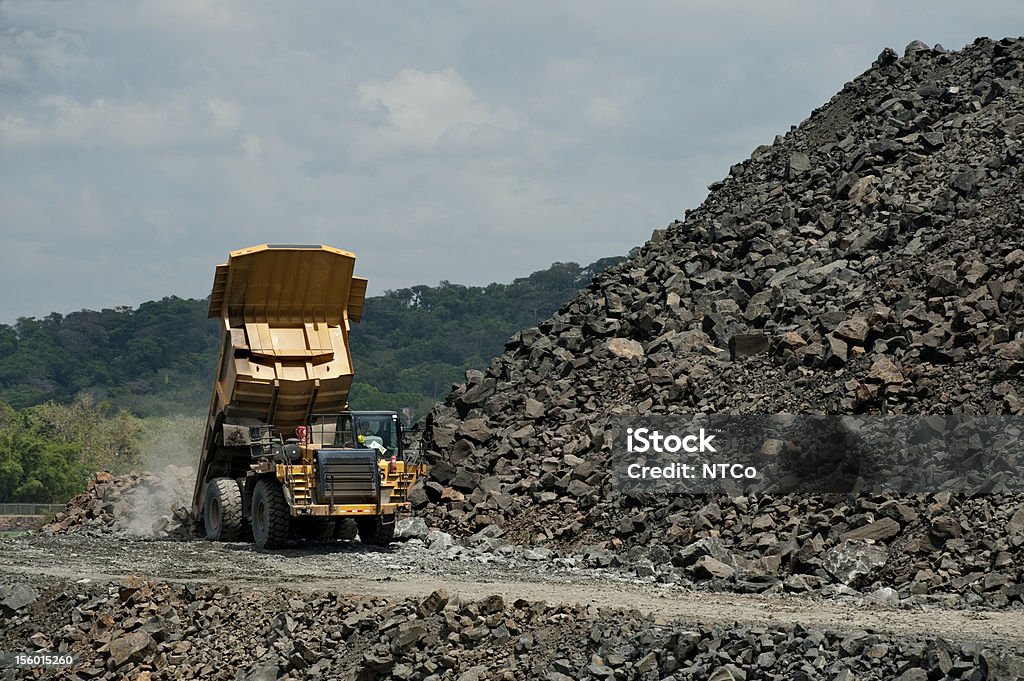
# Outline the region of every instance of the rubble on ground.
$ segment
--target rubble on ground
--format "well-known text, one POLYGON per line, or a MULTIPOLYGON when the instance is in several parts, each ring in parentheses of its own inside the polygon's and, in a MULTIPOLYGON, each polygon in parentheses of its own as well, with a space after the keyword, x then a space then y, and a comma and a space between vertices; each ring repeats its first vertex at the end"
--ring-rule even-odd
MULTIPOLYGON (((556 681, 571 679, 668 679, 699 678, 727 681, 750 679, 851 679, 1014 678, 1024 674, 1024 658, 1016 651, 993 644, 907 638, 863 630, 822 630, 799 627, 709 626, 658 620, 635 611, 576 606, 554 606, 522 600, 509 602, 496 595, 471 601, 441 589, 421 598, 385 599, 346 595, 327 591, 299 592, 172 584, 134 578, 108 584, 53 582, 45 592, 0 585, 0 606, 6 618, 0 633, 0 648, 34 651, 73 652, 79 661, 74 677, 56 668, 38 678, 123 679, 228 679, 236 681, 327 678, 452 680, 541 678, 556 681)), ((0 671, 0 679, 13 678, 14 669, 0 671)))
POLYGON ((0 516, 0 533, 7 532, 23 532, 38 529, 46 520, 46 516, 26 515, 17 515, 15 516, 0 516))
POLYGON ((158 472, 135 472, 114 476, 106 471, 97 471, 87 485, 86 491, 70 500, 64 510, 56 514, 53 520, 41 528, 43 533, 61 534, 72 532, 82 532, 95 535, 114 534, 125 536, 160 538, 189 536, 193 529, 189 514, 195 474, 191 469, 171 465, 158 472))

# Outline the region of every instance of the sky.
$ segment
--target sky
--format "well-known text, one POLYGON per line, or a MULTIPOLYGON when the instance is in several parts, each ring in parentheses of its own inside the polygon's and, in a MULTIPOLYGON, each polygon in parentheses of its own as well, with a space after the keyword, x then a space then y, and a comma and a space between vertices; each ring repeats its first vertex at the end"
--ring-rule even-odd
POLYGON ((64 1, 0 0, 0 324, 26 316, 128 305, 169 296, 204 298, 227 251, 262 243, 322 243, 355 252, 357 273, 368 278, 370 295, 418 284, 507 282, 558 262, 589 263, 601 257, 624 254, 704 200, 708 187, 757 147, 798 124, 868 66, 887 45, 898 51, 915 39, 957 50, 980 36, 996 38, 1023 32, 1024 2, 756 0, 622 1, 598 0, 391 2, 216 0, 64 1))

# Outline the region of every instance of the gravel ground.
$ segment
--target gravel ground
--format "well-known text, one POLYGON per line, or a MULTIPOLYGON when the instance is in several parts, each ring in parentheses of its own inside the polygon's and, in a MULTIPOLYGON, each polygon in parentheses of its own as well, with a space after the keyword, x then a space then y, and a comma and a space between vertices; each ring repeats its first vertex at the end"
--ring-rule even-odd
POLYGON ((739 623, 874 630, 899 635, 937 636, 1014 645, 1024 644, 1024 620, 1018 608, 1002 611, 951 609, 936 604, 892 606, 871 602, 870 596, 852 595, 829 598, 774 594, 706 593, 678 586, 654 584, 624 570, 581 568, 572 557, 531 561, 515 556, 463 550, 453 557, 413 541, 386 549, 368 548, 354 542, 339 542, 331 546, 309 545, 276 552, 259 551, 250 544, 197 541, 137 541, 105 537, 31 535, 0 540, 0 583, 50 584, 54 580, 105 582, 138 576, 178 583, 225 585, 240 589, 313 591, 322 590, 379 597, 424 597, 440 587, 472 599, 498 594, 508 600, 522 599, 558 604, 634 609, 662 617, 709 624, 739 623))

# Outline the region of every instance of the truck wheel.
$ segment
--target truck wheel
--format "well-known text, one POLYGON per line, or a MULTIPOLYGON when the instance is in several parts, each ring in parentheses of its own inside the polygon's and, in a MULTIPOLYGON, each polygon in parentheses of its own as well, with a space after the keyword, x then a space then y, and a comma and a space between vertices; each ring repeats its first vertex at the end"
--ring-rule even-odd
POLYGON ((215 478, 208 483, 204 506, 204 522, 207 538, 214 541, 238 541, 242 533, 242 506, 241 495, 235 480, 228 478, 215 478))
POLYGON ((340 540, 344 540, 348 541, 353 540, 357 537, 358 527, 354 518, 338 518, 336 522, 334 538, 340 540))
POLYGON ((251 524, 254 543, 259 548, 278 548, 289 539, 291 520, 288 507, 281 485, 275 480, 264 478, 257 482, 253 491, 252 502, 251 524))
POLYGON ((387 546, 393 540, 395 531, 395 515, 391 515, 375 516, 371 518, 358 518, 357 522, 359 537, 362 543, 369 545, 387 546))

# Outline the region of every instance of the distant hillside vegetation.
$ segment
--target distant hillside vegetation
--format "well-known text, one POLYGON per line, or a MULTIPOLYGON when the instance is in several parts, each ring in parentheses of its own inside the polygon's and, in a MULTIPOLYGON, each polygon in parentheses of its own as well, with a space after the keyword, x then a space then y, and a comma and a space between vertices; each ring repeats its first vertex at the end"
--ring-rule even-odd
MULTIPOLYGON (((84 393, 114 408, 126 408, 141 416, 205 413, 219 345, 218 324, 206 317, 207 301, 170 297, 138 306, 50 315, 42 319, 21 318, 13 325, 0 325, 0 401, 19 409, 51 401, 65 403, 84 393)), ((612 256, 582 268, 575 263, 560 263, 510 283, 480 287, 464 286, 443 281, 438 286, 414 286, 367 299, 362 323, 353 325, 351 340, 356 379, 351 398, 353 409, 399 409, 410 407, 420 416, 470 368, 482 368, 501 351, 509 336, 546 318, 588 284, 595 274, 624 259, 612 256)))

